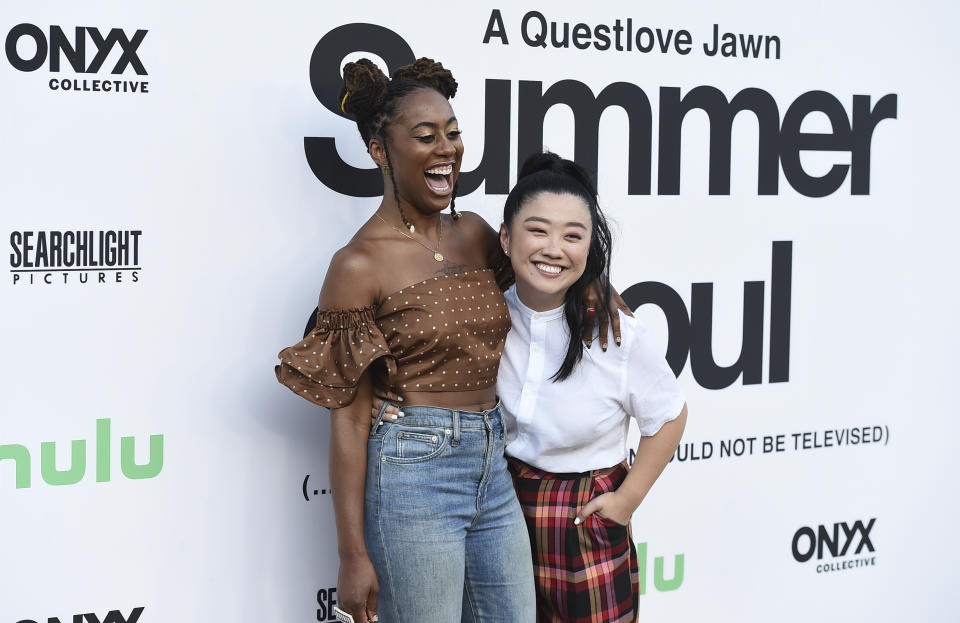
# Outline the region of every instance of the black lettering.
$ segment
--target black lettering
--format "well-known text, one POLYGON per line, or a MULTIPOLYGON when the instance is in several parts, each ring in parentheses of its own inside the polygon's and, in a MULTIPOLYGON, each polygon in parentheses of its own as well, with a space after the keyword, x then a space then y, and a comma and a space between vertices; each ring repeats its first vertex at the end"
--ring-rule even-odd
POLYGON ((749 57, 758 58, 760 54, 761 45, 761 35, 745 35, 740 32, 739 37, 743 57, 749 57))
POLYGON ((817 556, 818 560, 822 559, 824 546, 825 546, 833 558, 838 556, 838 524, 834 524, 832 534, 827 532, 826 527, 822 525, 818 527, 818 537, 817 556))
POLYGON ((85 30, 83 27, 75 27, 74 42, 72 47, 60 26, 51 26, 49 43, 50 51, 50 71, 59 72, 60 68, 61 55, 65 56, 74 71, 81 73, 85 72, 85 48, 86 38, 84 34, 85 30))
POLYGON ((732 33, 726 32, 721 39, 722 39, 723 43, 720 50, 721 55, 725 57, 736 57, 736 39, 732 33))
POLYGON ((805 562, 811 559, 816 549, 816 535, 810 527, 803 527, 794 534, 792 545, 792 549, 793 557, 799 562, 805 562), (804 553, 800 549, 800 539, 805 536, 809 539, 809 548, 804 553))
POLYGON ((843 531, 845 540, 844 544, 838 555, 842 556, 846 555, 848 549, 852 542, 854 535, 859 531, 856 527, 856 523, 853 527, 848 527, 847 522, 843 522, 839 524, 843 531))
POLYGON ((648 27, 642 27, 637 31, 636 38, 636 43, 638 51, 645 53, 650 52, 653 48, 655 41, 653 31, 648 27))
POLYGON ((610 49, 611 42, 609 36, 610 28, 605 25, 599 25, 595 28, 594 35, 595 40, 593 44, 595 48, 602 51, 610 49))
POLYGON ((851 195, 869 195, 870 179, 871 145, 874 130, 881 120, 897 117, 897 95, 889 94, 882 97, 873 109, 869 108, 871 97, 867 95, 853 95, 852 136, 851 167, 851 195))
POLYGON ((707 389, 722 389, 732 384, 742 374, 744 385, 762 383, 763 316, 764 310, 764 283, 759 281, 744 282, 744 298, 741 351, 736 361, 729 366, 724 367, 717 364, 712 354, 713 302, 713 283, 694 283, 691 289, 691 316, 690 325, 691 339, 690 356, 691 370, 698 384, 707 389))
POLYGON ((562 23, 563 29, 563 36, 562 40, 558 39, 557 28, 557 22, 551 22, 550 26, 551 34, 551 43, 556 48, 569 48, 569 24, 565 22, 562 23))
POLYGON ((473 171, 465 172, 461 171, 458 178, 459 194, 466 195, 478 189, 480 185, 485 183, 485 194, 507 194, 509 190, 510 135, 511 119, 510 113, 511 81, 487 79, 485 85, 484 145, 481 161, 473 171))
POLYGON ((579 23, 574 26, 572 33, 572 42, 575 47, 582 50, 590 47, 590 38, 591 34, 590 29, 586 24, 579 23))
POLYGON ((141 614, 145 608, 143 607, 137 607, 133 609, 128 617, 124 618, 120 611, 116 610, 111 610, 107 615, 103 622, 104 623, 137 623, 141 614))
POLYGON ((490 16, 483 40, 484 45, 488 43, 492 37, 498 37, 504 45, 509 44, 504 24, 502 18, 501 13, 499 9, 493 9, 490 16))
POLYGON ((23 262, 24 258, 24 254, 20 247, 23 241, 23 234, 17 230, 10 233, 10 243, 13 251, 10 255, 10 264, 11 268, 19 268, 23 262))
POLYGON ((35 263, 31 257, 31 254, 34 248, 33 244, 31 242, 34 232, 31 231, 23 232, 23 249, 24 259, 22 265, 27 268, 35 267, 35 263))
POLYGON ((704 52, 707 56, 715 56, 718 50, 719 45, 718 41, 719 37, 719 29, 718 24, 713 24, 713 32, 712 47, 706 43, 703 44, 703 48, 704 52))
POLYGON ((809 197, 824 197, 836 191, 843 183, 850 165, 833 165, 825 175, 817 177, 811 176, 804 171, 800 158, 800 152, 805 150, 826 151, 849 151, 852 146, 852 132, 846 112, 838 100, 829 93, 822 91, 811 91, 803 94, 794 101, 785 113, 781 130, 780 151, 781 164, 785 175, 792 187, 802 194, 809 197), (812 112, 823 112, 828 118, 832 128, 832 133, 804 133, 800 131, 803 119, 812 112))
POLYGON ((135 33, 132 39, 128 39, 125 33, 119 29, 113 29, 118 31, 116 41, 121 47, 122 53, 116 64, 111 72, 113 74, 119 74, 123 73, 128 65, 133 67, 136 74, 141 75, 146 75, 147 71, 140 60, 137 51, 148 31, 139 28, 135 33))
MULTIPOLYGON (((379 56, 387 65, 389 74, 399 67, 414 62, 415 56, 408 44, 396 33, 384 27, 373 24, 353 23, 337 27, 322 37, 315 47, 310 60, 310 80, 315 96, 324 107, 338 116, 353 121, 350 117, 340 110, 339 91, 343 82, 340 69, 343 58, 352 52, 365 51, 379 56)), ((345 163, 337 153, 335 137, 304 137, 304 149, 308 164, 318 180, 333 191, 353 197, 372 197, 381 194, 381 175, 376 167, 366 169, 356 168, 345 163)))
POLYGON ((546 48, 547 30, 547 23, 545 17, 540 13, 536 11, 530 11, 524 15, 521 25, 521 33, 525 43, 529 46, 546 48), (532 19, 536 19, 540 25, 540 31, 538 35, 531 37, 528 31, 528 24, 532 19))
POLYGON ((37 234, 37 240, 36 251, 33 262, 37 266, 46 268, 50 266, 50 259, 48 253, 48 249, 46 232, 40 230, 37 234))
POLYGON ((97 49, 97 53, 91 61, 86 70, 87 73, 97 73, 117 41, 119 37, 120 29, 111 29, 105 39, 97 28, 87 27, 87 32, 97 49))
POLYGON ((774 241, 772 247, 771 289, 770 336, 768 382, 772 383, 789 381, 791 309, 792 273, 792 241, 774 241))
POLYGON ((778 159, 779 112, 776 102, 768 92, 755 88, 744 89, 728 102, 725 95, 717 88, 709 86, 698 86, 681 99, 678 87, 661 87, 660 92, 660 111, 658 173, 658 193, 662 195, 678 195, 680 190, 681 133, 683 120, 690 110, 700 109, 706 112, 710 120, 709 177, 709 195, 730 195, 731 136, 733 119, 742 111, 749 110, 756 115, 758 123, 758 195, 777 195, 779 176, 778 159))
POLYGON ((673 35, 673 30, 669 28, 666 34, 666 39, 664 39, 664 35, 663 31, 659 28, 657 28, 657 37, 659 46, 662 53, 666 53, 669 49, 671 40, 673 35))
POLYGON ((598 163, 598 132, 600 117, 608 106, 619 106, 627 112, 629 123, 628 194, 650 194, 652 116, 650 103, 645 93, 636 85, 623 82, 611 83, 595 97, 588 86, 576 80, 563 80, 553 85, 544 93, 540 81, 520 81, 518 116, 518 162, 522 163, 530 154, 543 151, 543 121, 547 111, 554 105, 563 104, 569 106, 575 118, 574 141, 574 160, 590 171, 596 171, 598 163))
POLYGON ((765 41, 765 57, 770 59, 770 44, 774 43, 776 48, 775 53, 775 58, 780 60, 780 41, 779 37, 775 36, 766 36, 765 41))
POLYGON ((648 281, 632 285, 623 292, 622 297, 629 307, 634 311, 644 304, 653 304, 660 308, 666 318, 668 333, 668 343, 665 357, 675 375, 679 376, 685 366, 690 348, 690 322, 685 303, 678 293, 665 284, 653 281, 648 281))
POLYGON ((872 544, 869 534, 873 527, 876 520, 876 518, 871 518, 866 526, 863 525, 862 521, 857 520, 854 525, 854 530, 858 530, 861 536, 861 540, 854 553, 859 554, 865 546, 869 552, 874 552, 875 550, 872 544))
POLYGON ((10 30, 5 41, 5 49, 8 60, 15 69, 24 72, 31 72, 40 68, 47 56, 48 48, 47 40, 43 31, 34 24, 23 23, 15 26, 10 30), (19 56, 17 49, 17 43, 22 36, 28 36, 35 40, 36 51, 33 57, 29 59, 24 59, 19 56))
POLYGON ((675 40, 675 48, 678 53, 685 56, 691 52, 692 40, 690 32, 684 29, 678 31, 675 40))

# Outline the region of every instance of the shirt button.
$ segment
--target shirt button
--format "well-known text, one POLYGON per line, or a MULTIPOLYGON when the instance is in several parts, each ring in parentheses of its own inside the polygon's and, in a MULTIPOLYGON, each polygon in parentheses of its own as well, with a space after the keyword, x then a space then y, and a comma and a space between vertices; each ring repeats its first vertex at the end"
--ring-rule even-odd
POLYGON ((540 314, 539 313, 535 313, 533 317, 535 318, 533 319, 538 319, 540 318, 540 314))

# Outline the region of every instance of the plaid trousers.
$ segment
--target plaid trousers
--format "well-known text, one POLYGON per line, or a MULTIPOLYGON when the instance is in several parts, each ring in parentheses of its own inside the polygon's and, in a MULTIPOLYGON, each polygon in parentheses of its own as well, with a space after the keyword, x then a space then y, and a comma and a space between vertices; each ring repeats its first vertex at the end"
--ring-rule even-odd
POLYGON ((637 620, 639 589, 638 561, 631 528, 593 514, 578 526, 573 523, 577 511, 598 495, 616 490, 629 472, 625 461, 610 468, 581 473, 559 474, 541 470, 511 457, 509 465, 526 522, 532 550, 537 596, 537 623, 629 623, 637 620))

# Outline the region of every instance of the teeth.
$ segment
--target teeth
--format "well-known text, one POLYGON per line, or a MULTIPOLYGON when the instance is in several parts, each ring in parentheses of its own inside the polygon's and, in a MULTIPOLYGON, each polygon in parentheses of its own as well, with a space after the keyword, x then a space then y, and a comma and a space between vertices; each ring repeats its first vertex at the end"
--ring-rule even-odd
POLYGON ((453 169, 453 165, 442 165, 427 170, 426 173, 430 174, 443 175, 448 175, 452 173, 453 169))
POLYGON ((557 266, 547 265, 549 264, 535 263, 536 267, 544 272, 555 274, 559 274, 561 271, 561 267, 557 266))

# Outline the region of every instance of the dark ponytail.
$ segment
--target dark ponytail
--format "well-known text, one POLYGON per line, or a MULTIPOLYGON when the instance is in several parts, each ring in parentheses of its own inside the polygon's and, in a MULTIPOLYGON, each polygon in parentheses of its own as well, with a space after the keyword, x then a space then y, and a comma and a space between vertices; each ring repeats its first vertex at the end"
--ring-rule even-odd
POLYGON ((595 184, 590 174, 580 165, 549 152, 531 155, 522 166, 517 183, 511 191, 505 203, 503 220, 508 229, 519 211, 527 202, 543 192, 572 195, 581 199, 588 208, 591 219, 591 240, 584 273, 567 291, 564 312, 570 332, 569 342, 566 355, 559 370, 552 377, 554 381, 561 381, 569 377, 582 358, 584 346, 582 338, 585 328, 584 314, 585 308, 584 298, 586 289, 592 283, 597 282, 601 285, 599 295, 602 314, 608 307, 610 296, 610 287, 607 275, 612 249, 612 239, 606 219, 598 204, 595 184))

